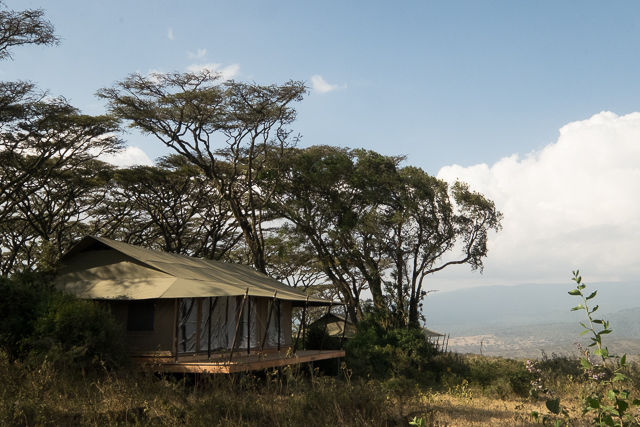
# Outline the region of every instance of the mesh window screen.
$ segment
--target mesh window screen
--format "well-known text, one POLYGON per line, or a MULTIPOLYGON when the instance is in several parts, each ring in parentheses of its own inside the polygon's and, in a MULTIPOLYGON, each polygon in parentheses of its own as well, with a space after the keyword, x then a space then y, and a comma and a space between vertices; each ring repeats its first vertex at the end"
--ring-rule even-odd
POLYGON ((281 308, 281 300, 270 300, 269 303, 268 309, 271 314, 271 319, 270 319, 266 343, 268 347, 277 347, 278 343, 278 334, 280 337, 280 345, 285 345, 285 338, 283 330, 284 317, 281 308))
POLYGON ((183 298, 180 303, 179 312, 179 338, 178 353, 187 353, 195 351, 196 341, 197 308, 197 298, 183 298))

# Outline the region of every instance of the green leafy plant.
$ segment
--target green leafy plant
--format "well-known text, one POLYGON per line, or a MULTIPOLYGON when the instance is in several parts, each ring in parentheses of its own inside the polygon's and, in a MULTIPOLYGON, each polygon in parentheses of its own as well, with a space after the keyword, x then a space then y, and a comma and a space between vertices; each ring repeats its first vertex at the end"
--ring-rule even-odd
POLYGON ((99 368, 116 368, 124 366, 129 363, 128 351, 123 330, 113 317, 107 308, 93 301, 82 300, 70 294, 58 292, 51 299, 48 305, 48 311, 36 319, 33 324, 33 332, 25 341, 31 350, 29 359, 38 365, 45 359, 65 368, 78 371, 99 368))
POLYGON ((589 310, 588 302, 596 297, 597 290, 587 296, 584 292, 586 285, 582 283, 582 279, 578 271, 574 271, 572 280, 576 282, 576 289, 570 290, 569 295, 582 297, 583 302, 572 308, 572 311, 584 310, 588 319, 588 324, 580 323, 584 328, 580 335, 592 334, 590 348, 595 347, 592 355, 600 357, 602 363, 596 363, 590 356, 590 349, 585 350, 580 360, 581 366, 590 381, 590 392, 583 402, 583 415, 592 412, 595 416, 592 424, 599 426, 615 426, 622 427, 632 425, 637 421, 632 410, 640 405, 640 399, 633 399, 629 390, 619 387, 631 381, 623 372, 628 365, 626 361, 626 353, 617 362, 617 357, 609 353, 607 347, 603 345, 602 337, 612 332, 608 321, 594 318, 593 314, 599 309, 598 305, 589 310), (600 325, 602 329, 597 332, 596 325, 600 325))

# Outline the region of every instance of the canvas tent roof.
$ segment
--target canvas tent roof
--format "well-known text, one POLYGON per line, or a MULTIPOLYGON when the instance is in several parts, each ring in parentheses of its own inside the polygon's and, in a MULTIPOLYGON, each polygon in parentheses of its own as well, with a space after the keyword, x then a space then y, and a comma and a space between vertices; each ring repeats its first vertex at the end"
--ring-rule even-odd
MULTIPOLYGON (((64 265, 56 281, 59 287, 87 299, 134 299, 183 298, 244 295, 248 287, 250 296, 273 297, 276 290, 278 299, 293 301, 295 305, 300 305, 306 300, 307 295, 280 282, 256 271, 247 266, 203 259, 152 250, 100 237, 86 236, 60 259, 64 265)), ((332 302, 309 296, 309 305, 328 305, 332 302)))
POLYGON ((446 336, 446 334, 442 334, 426 328, 423 328, 424 333, 426 338, 433 338, 446 336))
POLYGON ((355 326, 351 320, 347 320, 345 329, 345 315, 337 313, 330 313, 324 315, 310 325, 309 328, 316 326, 324 328, 326 324, 326 330, 329 336, 336 337, 352 338, 356 336, 357 330, 355 326))

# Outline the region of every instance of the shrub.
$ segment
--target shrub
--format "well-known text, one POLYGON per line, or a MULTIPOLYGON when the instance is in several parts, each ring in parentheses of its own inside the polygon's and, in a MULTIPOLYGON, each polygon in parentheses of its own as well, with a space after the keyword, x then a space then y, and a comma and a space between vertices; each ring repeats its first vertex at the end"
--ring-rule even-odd
POLYGON ((81 300, 72 295, 64 293, 57 293, 51 300, 47 312, 35 320, 32 335, 27 341, 31 350, 30 355, 32 360, 41 361, 44 357, 58 365, 68 367, 75 370, 94 368, 102 365, 108 368, 112 368, 126 364, 129 360, 125 343, 124 332, 121 327, 112 316, 108 309, 92 301, 81 300))
POLYGON ((11 278, 0 277, 0 331, 0 349, 6 353, 9 360, 15 360, 23 355, 23 341, 32 334, 35 320, 46 312, 51 297, 54 292, 50 275, 28 271, 13 275, 11 278))
POLYGON ((494 358, 482 356, 467 357, 467 362, 469 366, 470 370, 468 377, 469 381, 472 385, 476 385, 498 397, 503 398, 512 392, 519 396, 523 397, 527 396, 530 389, 530 385, 536 376, 527 370, 525 363, 517 360, 510 359, 494 358))
POLYGON ((421 328, 395 328, 385 329, 377 322, 370 320, 366 320, 358 324, 358 334, 346 343, 346 356, 347 364, 356 376, 382 379, 402 376, 419 380, 424 380, 432 374, 426 374, 428 366, 436 352, 432 345, 427 341, 421 328))

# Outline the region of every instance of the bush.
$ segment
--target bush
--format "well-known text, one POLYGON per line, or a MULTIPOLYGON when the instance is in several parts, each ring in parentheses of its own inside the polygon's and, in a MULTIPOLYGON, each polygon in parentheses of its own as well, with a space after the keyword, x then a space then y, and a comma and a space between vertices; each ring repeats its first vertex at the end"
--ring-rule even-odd
POLYGON ((22 356, 24 340, 32 334, 35 320, 46 312, 52 296, 55 292, 53 288, 51 278, 48 274, 44 274, 27 271, 14 275, 10 278, 0 277, 0 335, 0 350, 5 352, 9 360, 14 360, 22 356))
POLYGON ((530 389, 531 381, 535 380, 535 375, 527 370, 525 363, 521 361, 510 359, 493 358, 482 356, 474 356, 467 359, 470 370, 468 378, 470 383, 490 392, 500 398, 504 398, 511 391, 517 395, 522 397, 526 397, 530 389))
POLYGON ((402 376, 419 380, 425 380, 431 378, 432 374, 427 374, 428 366, 436 352, 433 346, 427 341, 421 328, 397 328, 385 329, 379 323, 369 320, 358 323, 358 334, 346 343, 346 363, 356 376, 383 379, 402 376))
POLYGON ((81 300, 72 295, 64 293, 57 293, 52 299, 46 313, 36 319, 31 337, 27 341, 31 349, 30 358, 40 361, 45 357, 52 362, 75 370, 95 368, 99 366, 110 368, 125 365, 129 361, 124 332, 121 327, 114 319, 108 309, 93 301, 81 300))

